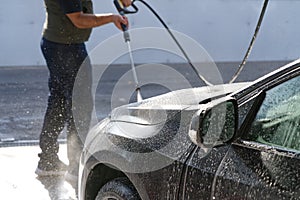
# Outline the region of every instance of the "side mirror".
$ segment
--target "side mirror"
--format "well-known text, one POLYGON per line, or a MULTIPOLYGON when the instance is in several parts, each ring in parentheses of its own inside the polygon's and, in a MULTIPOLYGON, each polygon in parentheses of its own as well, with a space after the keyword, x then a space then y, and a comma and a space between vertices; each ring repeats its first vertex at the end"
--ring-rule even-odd
POLYGON ((235 99, 231 98, 227 98, 225 97, 205 104, 203 109, 201 109, 195 113, 192 119, 190 126, 189 132, 189 136, 193 143, 203 148, 212 148, 230 141, 234 136, 236 132, 237 128, 238 120, 237 103, 235 99))

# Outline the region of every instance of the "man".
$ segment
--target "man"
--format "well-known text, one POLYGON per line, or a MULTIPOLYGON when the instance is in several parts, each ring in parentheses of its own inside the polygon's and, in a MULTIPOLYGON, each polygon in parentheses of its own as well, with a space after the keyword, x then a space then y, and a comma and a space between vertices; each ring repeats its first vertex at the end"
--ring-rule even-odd
MULTIPOLYGON (((88 130, 92 106, 91 85, 91 68, 84 42, 88 40, 92 28, 104 25, 105 24, 112 23, 121 30, 121 24, 128 25, 128 21, 125 17, 114 14, 93 14, 92 4, 91 0, 44 0, 47 14, 43 32, 43 37, 41 43, 41 49, 49 70, 49 78, 48 83, 50 93, 48 99, 48 103, 43 126, 40 138, 40 147, 42 151, 39 155, 40 159, 35 173, 40 176, 57 175, 63 175, 67 171, 72 178, 77 178, 79 157, 82 149, 84 137, 84 132, 88 130), (85 98, 86 102, 83 102, 82 105, 77 107, 82 113, 82 118, 80 122, 76 123, 72 111, 74 107, 72 100, 74 83, 78 79, 83 81, 79 84, 82 92, 81 96, 85 98), (57 140, 59 135, 63 130, 66 124, 69 166, 68 167, 60 160, 57 154, 59 147, 57 140), (77 124, 80 126, 82 137, 79 136, 77 124), (77 77, 79 70, 84 71, 79 73, 84 77, 77 77)), ((125 7, 130 6, 132 0, 122 0, 125 7)))

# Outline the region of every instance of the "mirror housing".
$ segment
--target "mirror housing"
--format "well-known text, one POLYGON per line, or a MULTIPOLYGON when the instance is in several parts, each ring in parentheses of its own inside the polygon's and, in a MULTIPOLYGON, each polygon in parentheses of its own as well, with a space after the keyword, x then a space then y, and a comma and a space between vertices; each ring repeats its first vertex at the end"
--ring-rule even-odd
POLYGON ((190 140, 195 144, 203 148, 212 148, 216 146, 222 145, 232 140, 236 133, 238 125, 238 108, 237 103, 235 99, 230 97, 225 97, 213 101, 203 105, 204 107, 196 112, 192 118, 190 125, 189 134, 190 140))

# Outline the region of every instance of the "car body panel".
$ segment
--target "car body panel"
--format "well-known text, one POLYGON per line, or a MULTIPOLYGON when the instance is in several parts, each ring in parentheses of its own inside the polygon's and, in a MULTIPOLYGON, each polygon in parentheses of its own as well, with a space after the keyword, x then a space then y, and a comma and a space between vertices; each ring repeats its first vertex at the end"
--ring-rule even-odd
POLYGON ((215 176, 218 172, 219 166, 229 147, 227 146, 223 146, 216 149, 210 149, 207 153, 201 148, 196 148, 196 149, 191 157, 187 162, 186 166, 187 165, 185 173, 184 181, 184 185, 182 188, 181 196, 179 199, 211 199, 211 193, 213 188, 213 184, 215 176))
POLYGON ((298 199, 300 192, 299 188, 300 186, 300 178, 299 180, 300 171, 299 167, 300 159, 295 157, 288 156, 288 151, 283 153, 259 144, 249 143, 245 143, 242 145, 232 145, 225 157, 220 168, 220 172, 217 176, 215 185, 214 198, 219 199, 259 199, 263 196, 266 199, 298 199))

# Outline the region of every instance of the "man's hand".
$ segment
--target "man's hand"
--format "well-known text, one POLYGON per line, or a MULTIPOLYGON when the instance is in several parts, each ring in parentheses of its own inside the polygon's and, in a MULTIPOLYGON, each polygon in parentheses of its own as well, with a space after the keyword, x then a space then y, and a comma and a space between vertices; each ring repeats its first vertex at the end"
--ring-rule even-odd
POLYGON ((131 0, 122 0, 123 5, 126 7, 130 6, 132 2, 131 0))
POLYGON ((122 28, 121 24, 126 24, 124 25, 128 26, 128 20, 126 16, 114 15, 113 16, 113 22, 118 29, 122 30, 122 28))

